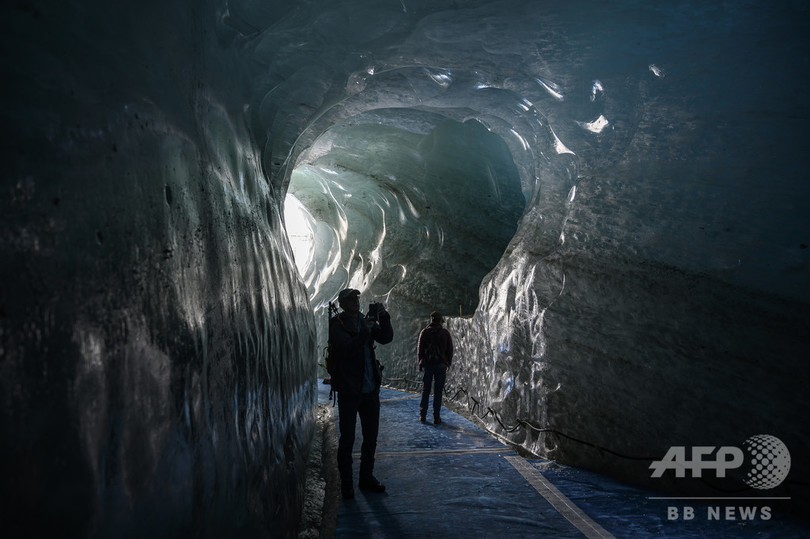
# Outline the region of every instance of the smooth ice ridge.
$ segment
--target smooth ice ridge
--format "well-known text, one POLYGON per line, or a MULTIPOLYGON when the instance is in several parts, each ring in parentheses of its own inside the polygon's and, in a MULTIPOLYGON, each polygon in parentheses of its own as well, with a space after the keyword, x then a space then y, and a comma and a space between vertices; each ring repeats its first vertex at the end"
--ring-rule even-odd
POLYGON ((788 477, 772 495, 789 495, 798 512, 808 507, 808 368, 810 191, 804 167, 810 20, 806 6, 790 1, 747 3, 438 0, 342 1, 177 0, 130 7, 94 1, 14 2, 0 9, 6 83, 0 100, 3 176, 0 192, 0 437, 4 528, 63 535, 108 535, 125 528, 135 535, 258 535, 270 530, 292 535, 298 519, 324 324, 323 304, 345 285, 362 289, 364 302, 383 300, 394 314, 397 340, 379 351, 390 384, 408 385, 417 375, 412 347, 429 311, 446 310, 459 354, 449 380, 451 396, 480 416, 491 430, 538 455, 690 495, 740 487, 740 481, 650 480, 649 462, 673 446, 738 445, 755 435, 776 436, 794 455, 788 477))
MULTIPOLYGON (((395 310, 405 310, 418 324, 431 309, 471 315, 477 306, 478 288, 483 277, 495 266, 515 231, 526 202, 521 193, 519 176, 505 143, 474 119, 464 124, 439 116, 396 108, 353 117, 350 126, 337 125, 323 135, 331 144, 316 143, 321 155, 299 165, 293 173, 288 193, 306 209, 303 229, 314 231, 309 262, 301 271, 314 305, 321 307, 348 285, 365 291, 368 299, 385 301, 395 310), (408 127, 406 122, 409 116, 420 117, 419 125, 408 127)), ((288 233, 295 234, 287 219, 288 233)))

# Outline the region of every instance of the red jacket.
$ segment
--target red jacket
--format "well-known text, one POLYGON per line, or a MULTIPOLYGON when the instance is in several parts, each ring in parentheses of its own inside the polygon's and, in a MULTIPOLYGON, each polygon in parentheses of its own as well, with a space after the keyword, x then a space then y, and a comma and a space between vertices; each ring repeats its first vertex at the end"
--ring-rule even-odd
POLYGON ((434 338, 438 338, 439 346, 442 352, 443 361, 448 367, 451 365, 454 351, 452 339, 448 330, 444 329, 440 324, 433 322, 420 332, 417 347, 417 355, 419 368, 422 369, 426 362, 427 343, 434 338))

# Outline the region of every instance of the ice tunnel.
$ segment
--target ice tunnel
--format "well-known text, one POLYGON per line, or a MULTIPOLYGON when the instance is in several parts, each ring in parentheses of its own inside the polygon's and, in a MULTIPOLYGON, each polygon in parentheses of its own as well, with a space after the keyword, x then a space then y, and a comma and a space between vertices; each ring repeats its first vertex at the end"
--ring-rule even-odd
POLYGON ((449 383, 458 406, 469 406, 494 433, 538 455, 674 492, 699 493, 735 488, 734 482, 651 478, 648 465, 673 446, 737 446, 752 435, 769 434, 781 439, 794 457, 789 478, 773 493, 791 496, 794 511, 807 514, 810 441, 807 425, 810 335, 810 193, 803 159, 808 118, 808 6, 791 0, 745 3, 439 0, 341 1, 180 0, 117 6, 102 2, 27 0, 2 5, 2 189, 0 193, 0 449, 3 529, 87 535, 294 535, 303 498, 304 466, 310 444, 325 304, 345 285, 361 289, 364 301, 384 301, 393 314, 396 341, 380 353, 390 385, 404 387, 415 378, 414 341, 430 310, 443 310, 459 350, 449 383))

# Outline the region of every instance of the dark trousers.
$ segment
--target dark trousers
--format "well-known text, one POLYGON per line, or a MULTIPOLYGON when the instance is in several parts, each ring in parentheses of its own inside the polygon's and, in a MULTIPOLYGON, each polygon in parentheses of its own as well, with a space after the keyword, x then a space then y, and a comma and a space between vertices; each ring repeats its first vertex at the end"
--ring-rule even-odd
POLYGON ((361 479, 372 476, 379 428, 380 402, 378 390, 360 395, 348 395, 338 392, 339 419, 339 427, 340 433, 337 456, 338 468, 342 485, 352 485, 352 452, 354 444, 357 417, 359 414, 361 425, 362 435, 360 475, 361 479))
POLYGON ((428 408, 429 398, 431 391, 431 385, 435 382, 433 402, 433 412, 434 418, 440 417, 440 413, 442 401, 442 396, 446 378, 446 371, 447 369, 445 364, 424 366, 423 387, 420 408, 420 417, 426 417, 428 408))

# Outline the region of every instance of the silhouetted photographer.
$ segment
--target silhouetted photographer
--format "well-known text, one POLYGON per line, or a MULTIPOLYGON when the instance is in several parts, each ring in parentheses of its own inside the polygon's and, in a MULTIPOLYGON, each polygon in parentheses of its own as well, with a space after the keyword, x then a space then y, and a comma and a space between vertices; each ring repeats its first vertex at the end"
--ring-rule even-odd
POLYGON ((381 303, 371 304, 367 315, 360 313, 359 290, 345 289, 338 295, 338 303, 342 310, 330 323, 329 331, 330 353, 330 362, 335 362, 331 383, 338 396, 340 434, 337 457, 342 496, 347 499, 354 497, 352 474, 352 456, 357 416, 360 417, 362 431, 361 460, 359 478, 359 489, 375 492, 384 492, 386 487, 374 477, 373 472, 379 425, 380 404, 379 393, 382 377, 382 367, 376 358, 374 343, 387 344, 394 338, 389 314, 381 303))

